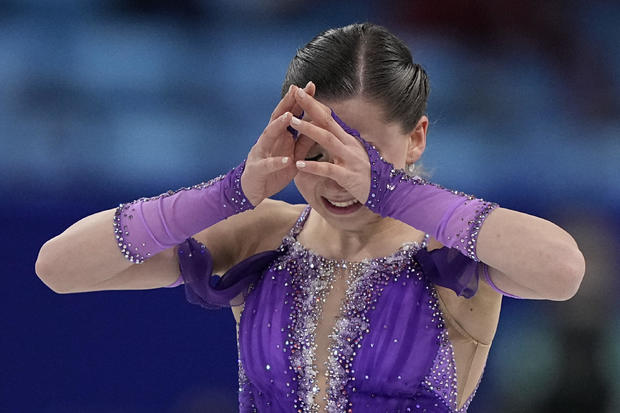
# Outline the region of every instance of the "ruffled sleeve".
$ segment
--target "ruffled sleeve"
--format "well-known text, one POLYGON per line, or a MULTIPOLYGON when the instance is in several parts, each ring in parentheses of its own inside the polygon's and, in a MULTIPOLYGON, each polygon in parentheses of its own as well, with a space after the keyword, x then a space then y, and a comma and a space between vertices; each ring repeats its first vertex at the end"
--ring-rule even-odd
POLYGON ((424 273, 430 280, 434 284, 451 289, 459 296, 470 298, 476 294, 478 287, 478 281, 479 277, 483 272, 484 263, 476 261, 464 255, 458 250, 444 246, 442 248, 429 251, 424 248, 418 251, 415 257, 422 268, 424 273))
POLYGON ((222 276, 213 275, 213 263, 211 255, 205 245, 191 237, 178 246, 179 267, 184 284, 187 302, 201 306, 206 309, 216 309, 241 305, 249 292, 251 286, 261 275, 271 262, 279 255, 278 251, 265 251, 252 256, 244 260, 233 267, 222 276))

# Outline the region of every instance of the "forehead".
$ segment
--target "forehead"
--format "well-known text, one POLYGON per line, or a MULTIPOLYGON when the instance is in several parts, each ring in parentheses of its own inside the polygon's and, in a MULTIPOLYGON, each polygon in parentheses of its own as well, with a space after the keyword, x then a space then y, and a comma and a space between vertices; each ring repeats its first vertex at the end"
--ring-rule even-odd
MULTIPOLYGON (((379 142, 383 141, 391 136, 402 134, 400 125, 396 122, 386 122, 383 108, 377 104, 361 97, 357 97, 339 101, 320 101, 324 104, 332 109, 346 124, 355 129, 368 141, 373 142, 379 142)), ((309 116, 303 119, 310 121, 309 116)))

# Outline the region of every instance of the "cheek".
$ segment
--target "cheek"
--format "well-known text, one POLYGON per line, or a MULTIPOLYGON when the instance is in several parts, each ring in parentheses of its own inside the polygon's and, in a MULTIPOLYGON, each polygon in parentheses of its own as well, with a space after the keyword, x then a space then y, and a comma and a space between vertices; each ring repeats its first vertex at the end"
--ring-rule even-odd
POLYGON ((314 191, 318 181, 317 177, 313 176, 309 174, 302 173, 298 173, 294 179, 295 184, 298 190, 308 203, 314 196, 314 191))

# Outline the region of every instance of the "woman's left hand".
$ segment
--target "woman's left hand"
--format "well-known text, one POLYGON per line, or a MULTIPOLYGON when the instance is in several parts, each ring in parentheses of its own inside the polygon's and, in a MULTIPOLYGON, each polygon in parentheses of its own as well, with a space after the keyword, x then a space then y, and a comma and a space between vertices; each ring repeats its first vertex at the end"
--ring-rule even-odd
MULTIPOLYGON (((359 140, 345 131, 332 116, 332 109, 319 102, 301 89, 297 88, 295 92, 295 97, 298 104, 311 119, 311 122, 292 117, 289 124, 300 133, 297 144, 309 149, 308 141, 314 141, 328 151, 332 158, 332 162, 309 161, 297 160, 296 165, 300 173, 307 173, 332 179, 363 204, 368 200, 371 176, 371 168, 367 151, 359 140)), ((295 157, 300 160, 300 155, 295 157)))

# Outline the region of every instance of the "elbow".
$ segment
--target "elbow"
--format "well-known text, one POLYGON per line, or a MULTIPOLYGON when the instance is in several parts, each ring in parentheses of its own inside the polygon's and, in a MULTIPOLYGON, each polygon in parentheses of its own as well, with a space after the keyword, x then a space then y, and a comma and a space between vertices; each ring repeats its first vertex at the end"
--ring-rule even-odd
POLYGON ((54 259, 50 251, 49 240, 41 247, 35 263, 35 272, 39 279, 49 288, 56 293, 61 294, 69 293, 70 291, 64 288, 59 285, 59 278, 55 271, 54 259))
POLYGON ((558 296, 553 300, 560 301, 565 301, 574 297, 578 291, 584 278, 586 267, 585 259, 578 247, 574 246, 564 255, 562 260, 557 267, 561 273, 558 274, 559 280, 558 296))

